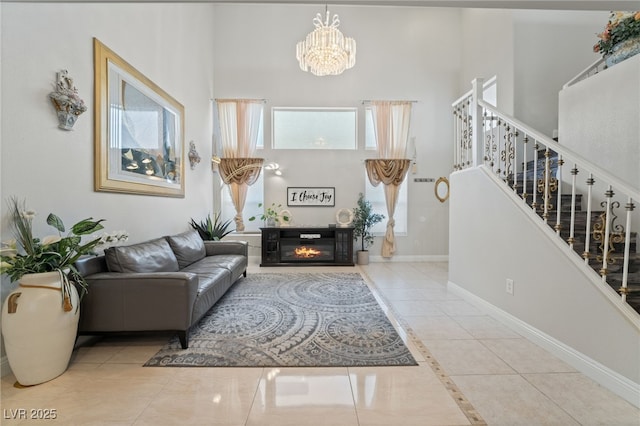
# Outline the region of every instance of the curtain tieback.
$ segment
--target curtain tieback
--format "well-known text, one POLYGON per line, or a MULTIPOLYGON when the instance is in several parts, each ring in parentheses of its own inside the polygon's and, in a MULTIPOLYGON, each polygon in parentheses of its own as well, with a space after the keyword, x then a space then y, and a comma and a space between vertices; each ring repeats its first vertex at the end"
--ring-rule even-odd
POLYGON ((226 185, 231 183, 251 185, 256 182, 260 174, 264 160, 261 158, 221 158, 220 163, 218 167, 223 181, 226 185))

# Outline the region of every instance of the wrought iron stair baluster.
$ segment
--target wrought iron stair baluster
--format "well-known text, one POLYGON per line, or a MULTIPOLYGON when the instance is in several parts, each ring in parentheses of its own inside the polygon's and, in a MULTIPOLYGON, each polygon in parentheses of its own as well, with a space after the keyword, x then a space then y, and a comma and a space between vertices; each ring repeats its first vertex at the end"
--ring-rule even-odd
POLYGON ((630 196, 627 203, 625 207, 627 212, 626 219, 626 228, 625 239, 624 256, 622 284, 619 290, 622 296, 622 300, 626 302, 627 300, 627 296, 629 292, 628 287, 628 276, 629 272, 631 235, 631 214, 635 207, 633 201, 630 196))
POLYGON ((571 249, 575 248, 574 247, 575 238, 575 229, 576 207, 576 180, 578 172, 579 172, 576 164, 575 164, 571 171, 572 179, 571 205, 570 233, 567 241, 571 249))

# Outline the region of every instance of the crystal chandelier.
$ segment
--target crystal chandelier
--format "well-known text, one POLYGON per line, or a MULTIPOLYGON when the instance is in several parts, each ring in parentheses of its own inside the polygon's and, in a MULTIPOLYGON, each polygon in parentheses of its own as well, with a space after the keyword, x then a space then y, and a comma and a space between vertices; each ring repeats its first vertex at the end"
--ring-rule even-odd
POLYGON ((312 21, 316 28, 306 36, 306 39, 298 43, 296 49, 296 57, 302 70, 306 72, 311 71, 315 76, 336 75, 340 74, 346 69, 350 69, 355 65, 356 45, 355 40, 349 37, 345 37, 338 29, 340 22, 337 14, 333 16, 331 23, 329 23, 330 12, 326 9, 326 17, 324 23, 319 12, 312 21))

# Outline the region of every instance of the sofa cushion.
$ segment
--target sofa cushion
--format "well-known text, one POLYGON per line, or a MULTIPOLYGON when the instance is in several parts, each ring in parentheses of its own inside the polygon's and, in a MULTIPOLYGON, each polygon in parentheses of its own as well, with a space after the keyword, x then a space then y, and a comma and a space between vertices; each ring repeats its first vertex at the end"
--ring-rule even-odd
POLYGON ((231 274, 231 281, 233 282, 247 270, 247 257, 233 254, 227 254, 225 255, 220 255, 208 256, 196 263, 195 263, 184 269, 184 272, 188 272, 197 273, 209 271, 211 270, 222 269, 228 270, 231 274))
POLYGON ((177 259, 180 270, 195 262, 204 258, 206 254, 204 243, 197 231, 193 230, 176 235, 167 237, 167 240, 177 259))
POLYGON ((105 250, 105 257, 108 269, 112 272, 175 272, 179 270, 179 266, 176 257, 169 244, 165 238, 161 238, 133 245, 110 247, 105 250))

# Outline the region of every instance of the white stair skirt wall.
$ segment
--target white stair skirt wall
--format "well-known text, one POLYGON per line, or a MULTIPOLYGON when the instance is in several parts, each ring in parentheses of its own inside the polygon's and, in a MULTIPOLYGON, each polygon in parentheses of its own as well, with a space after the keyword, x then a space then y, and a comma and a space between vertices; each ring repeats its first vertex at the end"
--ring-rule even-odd
POLYGON ((640 404, 640 317, 627 305, 621 302, 617 294, 607 285, 600 282, 596 273, 583 268, 583 260, 568 248, 559 244, 552 229, 531 211, 524 208, 524 202, 482 166, 453 173, 451 179, 449 281, 456 286, 526 325, 529 330, 537 330, 539 335, 548 336, 548 341, 555 341, 599 365, 625 379, 628 386, 616 387, 610 383, 621 383, 615 378, 608 382, 593 372, 584 371, 585 362, 569 362, 575 367, 637 406, 640 404), (506 279, 513 280, 513 295, 506 291, 506 279))

